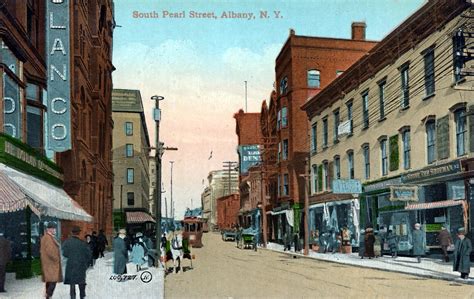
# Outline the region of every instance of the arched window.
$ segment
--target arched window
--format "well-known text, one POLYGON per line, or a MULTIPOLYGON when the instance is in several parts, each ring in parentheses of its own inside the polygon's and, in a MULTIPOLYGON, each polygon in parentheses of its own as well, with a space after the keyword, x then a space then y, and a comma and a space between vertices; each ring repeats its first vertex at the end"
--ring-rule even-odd
POLYGON ((435 156, 436 140, 436 135, 435 120, 431 119, 426 122, 426 128, 427 148, 427 163, 430 164, 434 162, 436 158, 435 156))
POLYGON ((467 132, 466 115, 466 108, 460 108, 455 111, 454 110, 454 115, 456 131, 456 142, 457 156, 461 156, 466 154, 467 136, 468 136, 467 132))
POLYGON ((320 72, 319 70, 311 69, 313 70, 308 70, 307 75, 307 77, 308 87, 315 88, 320 88, 320 72))

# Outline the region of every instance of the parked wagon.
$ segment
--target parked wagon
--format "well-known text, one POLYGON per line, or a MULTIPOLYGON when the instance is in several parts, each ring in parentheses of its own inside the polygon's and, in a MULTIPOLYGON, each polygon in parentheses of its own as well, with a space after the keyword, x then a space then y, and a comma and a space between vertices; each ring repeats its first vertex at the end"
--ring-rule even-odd
POLYGON ((236 240, 237 232, 236 230, 232 229, 228 229, 226 230, 222 230, 221 233, 222 239, 223 241, 227 241, 229 240, 234 241, 236 240))
POLYGON ((237 247, 241 249, 252 249, 256 251, 257 250, 258 236, 258 231, 257 231, 250 228, 246 229, 240 230, 237 236, 237 247))

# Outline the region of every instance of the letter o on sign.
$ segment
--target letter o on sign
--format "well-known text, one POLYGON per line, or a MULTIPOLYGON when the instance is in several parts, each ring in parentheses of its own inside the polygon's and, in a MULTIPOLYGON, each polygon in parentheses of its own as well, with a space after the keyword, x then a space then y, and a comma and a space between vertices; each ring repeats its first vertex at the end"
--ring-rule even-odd
POLYGON ((66 139, 67 133, 66 126, 63 124, 54 124, 52 127, 51 132, 53 139, 58 140, 62 140, 66 139), (60 133, 62 128, 62 134, 57 134, 57 131, 60 131, 60 133))
POLYGON ((5 106, 4 107, 8 106, 6 104, 6 103, 8 100, 11 104, 11 109, 5 109, 4 113, 9 114, 13 113, 14 112, 16 108, 15 101, 14 102, 13 98, 9 97, 4 97, 5 104, 4 104, 5 106))

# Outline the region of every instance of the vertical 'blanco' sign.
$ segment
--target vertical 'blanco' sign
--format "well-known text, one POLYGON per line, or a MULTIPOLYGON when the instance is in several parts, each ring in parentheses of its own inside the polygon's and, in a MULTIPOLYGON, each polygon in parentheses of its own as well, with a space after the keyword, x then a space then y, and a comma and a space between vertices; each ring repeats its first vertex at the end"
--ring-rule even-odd
POLYGON ((70 100, 71 96, 70 65, 70 25, 69 0, 48 0, 46 7, 46 33, 47 81, 48 130, 48 141, 49 149, 56 152, 62 152, 71 149, 71 131, 70 100))

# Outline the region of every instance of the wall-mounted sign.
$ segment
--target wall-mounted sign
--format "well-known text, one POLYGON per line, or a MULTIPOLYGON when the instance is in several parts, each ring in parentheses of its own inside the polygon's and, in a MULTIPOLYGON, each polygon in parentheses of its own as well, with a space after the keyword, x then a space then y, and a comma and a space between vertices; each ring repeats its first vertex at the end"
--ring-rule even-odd
POLYGON ((418 201, 418 187, 416 186, 390 186, 390 201, 418 201))
POLYGON ((351 132, 352 122, 350 119, 339 124, 338 129, 338 134, 339 136, 352 133, 351 132))
POLYGON ((48 127, 47 131, 48 135, 48 146, 51 151, 62 152, 71 149, 70 122, 71 91, 70 80, 71 73, 70 66, 70 29, 69 0, 48 0, 46 6, 46 37, 47 77, 47 85, 48 127))
POLYGON ((395 185, 400 185, 401 183, 401 178, 399 177, 394 177, 396 178, 385 179, 387 180, 376 182, 378 183, 369 184, 365 186, 364 187, 364 192, 370 192, 377 191, 385 189, 388 189, 390 186, 395 185))
POLYGON ((360 181, 359 180, 351 179, 336 179, 332 180, 332 192, 336 194, 358 194, 362 193, 362 185, 360 181))
POLYGON ((457 173, 461 171, 461 165, 459 160, 458 160, 447 163, 430 167, 420 170, 408 173, 402 175, 401 178, 404 183, 424 180, 428 179, 432 179, 441 177, 445 175, 453 174, 457 173))
POLYGON ((260 149, 259 145, 241 145, 243 146, 239 146, 240 166, 240 174, 247 173, 249 168, 261 162, 260 153, 260 149))

